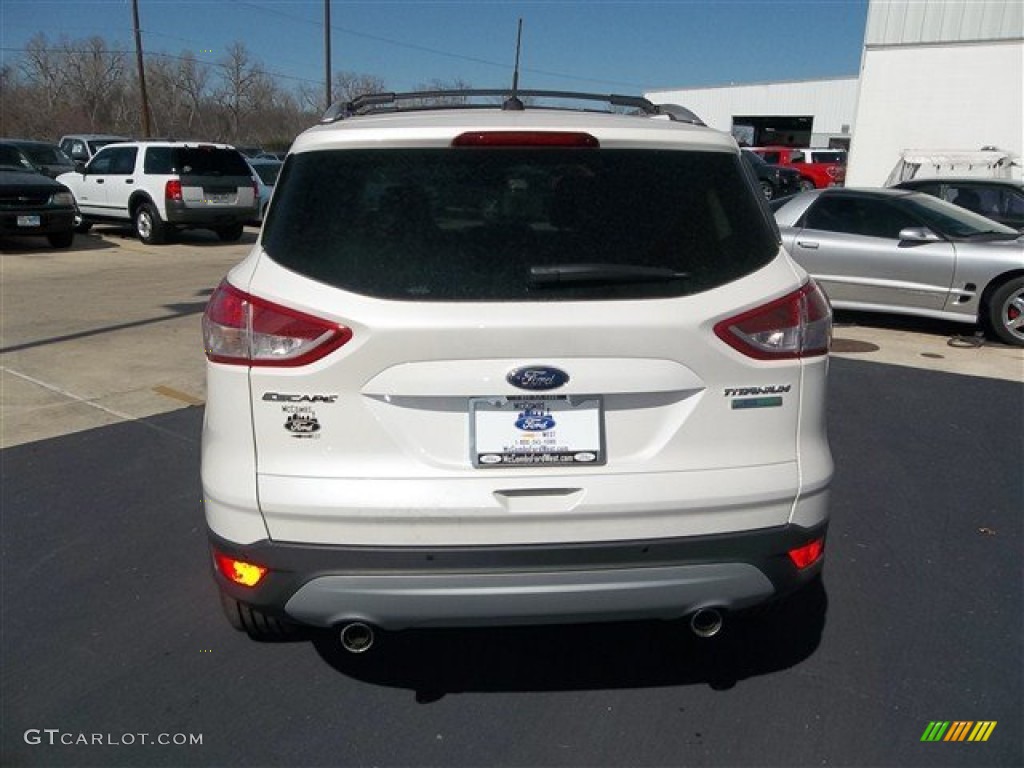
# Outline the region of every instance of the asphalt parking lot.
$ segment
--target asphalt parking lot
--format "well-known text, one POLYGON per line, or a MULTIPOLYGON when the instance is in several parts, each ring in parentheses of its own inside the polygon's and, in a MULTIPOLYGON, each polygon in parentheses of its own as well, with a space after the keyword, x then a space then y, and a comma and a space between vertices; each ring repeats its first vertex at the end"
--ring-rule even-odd
POLYGON ((119 230, 99 227, 59 254, 31 241, 0 242, 2 545, 2 689, 0 693, 0 765, 750 765, 1019 766, 1024 764, 1024 701, 1020 681, 1024 598, 1020 556, 1024 543, 1024 351, 975 341, 969 327, 839 315, 830 387, 830 433, 837 464, 825 589, 796 610, 738 621, 718 642, 702 644, 672 625, 653 624, 404 633, 387 639, 366 658, 343 655, 324 637, 285 643, 255 643, 229 629, 220 612, 207 563, 197 468, 204 388, 199 318, 208 293, 256 239, 249 229, 240 244, 224 245, 205 232, 183 233, 175 244, 149 248, 119 230), (922 732, 933 720, 997 722, 986 743, 922 743, 922 732), (202 744, 147 744, 140 735, 202 736, 202 744))
POLYGON ((3 447, 202 404, 205 393, 200 319, 207 297, 227 270, 242 258, 256 238, 257 229, 247 229, 240 243, 223 245, 212 232, 201 230, 182 233, 177 243, 147 247, 123 229, 97 226, 88 236, 77 235, 72 248, 58 252, 45 248, 45 240, 24 238, 2 242, 2 333, 0 357, 2 392, 3 447))

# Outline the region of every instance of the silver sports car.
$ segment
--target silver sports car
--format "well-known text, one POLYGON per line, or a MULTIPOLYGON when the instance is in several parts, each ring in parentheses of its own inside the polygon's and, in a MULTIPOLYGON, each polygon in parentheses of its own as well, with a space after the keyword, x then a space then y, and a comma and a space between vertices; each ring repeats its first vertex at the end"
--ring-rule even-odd
POLYGON ((771 202, 787 251, 811 274, 828 295, 834 308, 918 315, 981 325, 986 331, 1007 344, 1024 347, 1024 236, 1015 230, 924 193, 890 189, 825 188, 801 193, 771 202))

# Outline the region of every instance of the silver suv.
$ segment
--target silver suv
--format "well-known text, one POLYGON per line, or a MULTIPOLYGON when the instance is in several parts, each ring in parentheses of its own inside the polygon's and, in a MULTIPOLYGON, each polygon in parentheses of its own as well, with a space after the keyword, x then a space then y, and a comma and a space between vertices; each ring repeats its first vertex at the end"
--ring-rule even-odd
POLYGON ((104 145, 82 170, 63 174, 59 178, 74 194, 81 217, 76 230, 85 233, 95 222, 130 222, 141 241, 153 244, 163 243, 176 229, 201 228, 213 230, 222 241, 236 241, 241 237, 244 223, 258 215, 259 191, 253 173, 240 153, 229 145, 170 141, 135 141, 104 145))
POLYGON ((60 149, 77 164, 85 165, 103 146, 113 143, 126 142, 132 141, 131 137, 108 134, 73 134, 60 137, 59 144, 60 149))
POLYGON ((345 648, 363 652, 373 641, 375 629, 688 617, 697 634, 714 635, 728 612, 773 600, 815 580, 822 568, 832 462, 825 430, 825 389, 832 312, 819 289, 780 247, 778 232, 732 137, 706 127, 687 111, 634 98, 528 92, 529 105, 494 92, 380 95, 342 105, 297 139, 283 168, 259 242, 214 292, 203 317, 209 390, 202 444, 202 482, 214 573, 230 622, 259 638, 301 627, 336 628, 345 648))

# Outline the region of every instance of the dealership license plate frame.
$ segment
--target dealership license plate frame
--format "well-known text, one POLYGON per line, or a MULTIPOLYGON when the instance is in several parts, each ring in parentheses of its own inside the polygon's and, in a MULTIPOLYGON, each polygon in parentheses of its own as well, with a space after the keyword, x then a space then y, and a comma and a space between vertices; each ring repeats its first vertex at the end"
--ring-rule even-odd
POLYGON ((474 467, 482 469, 498 468, 567 467, 600 466, 606 463, 604 403, 602 396, 565 396, 487 397, 471 398, 469 403, 470 427, 470 454, 474 467), (524 419, 533 420, 535 428, 526 430, 516 425, 524 419), (554 419, 550 429, 542 429, 546 419, 554 419))

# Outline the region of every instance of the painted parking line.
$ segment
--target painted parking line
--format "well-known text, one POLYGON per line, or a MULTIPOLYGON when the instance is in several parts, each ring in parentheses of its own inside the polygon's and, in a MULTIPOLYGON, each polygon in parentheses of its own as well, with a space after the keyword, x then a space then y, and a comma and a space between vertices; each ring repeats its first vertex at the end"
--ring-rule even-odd
POLYGON ((167 386, 160 385, 152 388, 153 392, 178 401, 185 403, 189 405, 198 406, 205 404, 205 400, 193 396, 167 386))
MULTIPOLYGON (((151 423, 150 417, 138 417, 106 406, 58 386, 39 379, 6 366, 0 366, 0 371, 30 383, 74 402, 100 411, 124 421, 130 421, 162 434, 168 435, 189 443, 194 443, 198 442, 196 438, 179 434, 151 423)), ((189 405, 202 405, 203 401, 169 387, 154 387, 154 391, 181 401, 189 405)))
POLYGON ((135 417, 100 404, 55 385, 43 381, 5 366, 0 366, 0 370, 11 375, 87 406, 94 408, 124 420, 137 420, 135 417))

